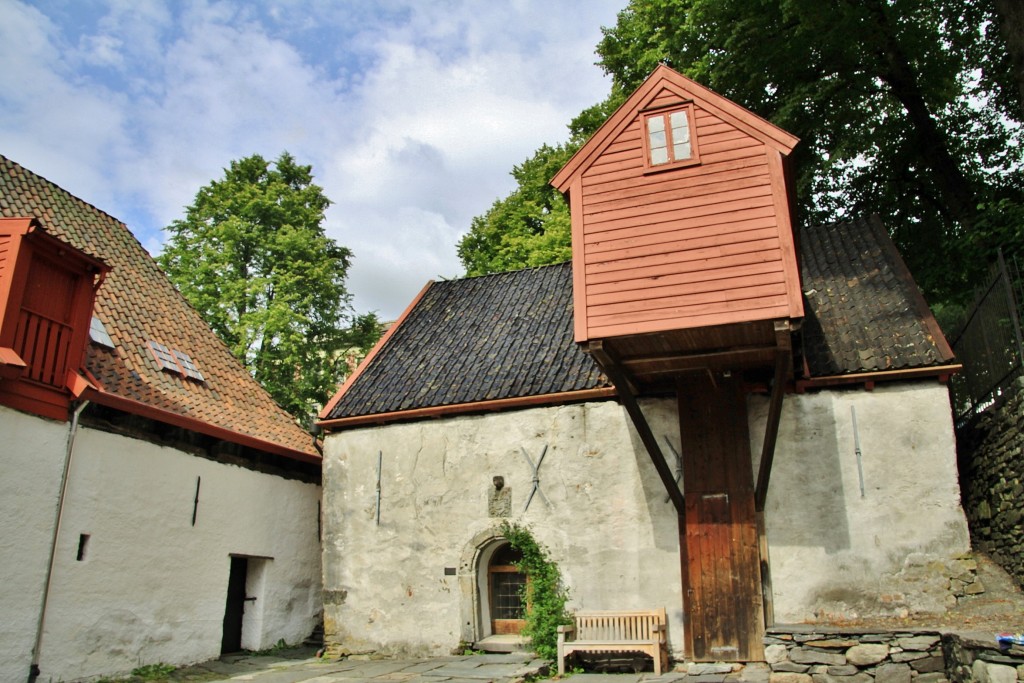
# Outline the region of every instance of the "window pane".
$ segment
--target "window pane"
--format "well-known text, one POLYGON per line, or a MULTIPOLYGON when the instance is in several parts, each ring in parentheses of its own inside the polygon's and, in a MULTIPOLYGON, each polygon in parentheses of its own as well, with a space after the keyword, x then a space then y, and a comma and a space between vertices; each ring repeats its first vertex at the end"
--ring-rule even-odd
POLYGON ((688 119, 685 111, 673 112, 670 117, 671 121, 672 134, 674 142, 678 142, 689 141, 689 132, 688 119))
POLYGON ((660 131, 664 131, 665 127, 664 118, 661 116, 655 116, 647 119, 649 133, 660 131))
POLYGON ((667 141, 666 134, 663 130, 659 132, 651 132, 649 136, 649 143, 651 148, 663 148, 667 146, 667 141))
POLYGON ((692 153, 691 146, 689 142, 674 143, 673 150, 673 155, 676 160, 681 160, 690 158, 692 153))
POLYGON ((661 148, 651 148, 651 164, 655 165, 667 163, 669 161, 667 148, 663 147, 661 148))
POLYGON ((524 612, 521 597, 521 591, 527 581, 525 575, 515 572, 496 572, 492 574, 493 610, 492 619, 524 619, 524 612))

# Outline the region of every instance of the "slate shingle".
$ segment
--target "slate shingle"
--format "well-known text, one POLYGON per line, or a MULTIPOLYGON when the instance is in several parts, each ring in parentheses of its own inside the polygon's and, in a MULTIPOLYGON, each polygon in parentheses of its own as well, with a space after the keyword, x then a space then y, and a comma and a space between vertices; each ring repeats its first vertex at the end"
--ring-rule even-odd
MULTIPOLYGON (((541 395, 610 386, 595 363, 573 341, 571 263, 433 284, 334 406, 325 419, 344 418, 490 400, 541 395)), ((813 227, 802 232, 800 245, 806 316, 802 341, 812 377, 941 365, 953 358, 907 269, 880 222, 875 218, 813 227)))
POLYGON ((317 457, 308 434, 261 388, 174 287, 125 224, 6 158, 0 155, 0 217, 36 217, 49 232, 113 267, 98 293, 94 313, 105 325, 115 345, 113 350, 89 344, 85 366, 108 392, 317 457), (160 370, 146 347, 149 339, 190 354, 206 380, 201 384, 160 370))
POLYGON ((327 419, 409 410, 428 407, 576 391, 611 386, 592 359, 579 349, 573 340, 571 264, 565 264, 457 280, 435 282, 328 414, 327 419))
POLYGON ((924 300, 879 218, 870 217, 802 229, 800 237, 801 265, 806 314, 803 329, 803 349, 812 377, 927 367, 949 363, 953 356, 924 300))

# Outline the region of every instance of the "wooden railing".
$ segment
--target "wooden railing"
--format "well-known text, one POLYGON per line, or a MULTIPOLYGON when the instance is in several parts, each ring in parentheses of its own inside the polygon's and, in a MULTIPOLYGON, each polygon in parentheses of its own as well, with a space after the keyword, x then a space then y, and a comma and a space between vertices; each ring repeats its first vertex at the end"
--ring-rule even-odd
POLYGON ((58 387, 63 386, 67 367, 67 358, 73 329, 66 324, 22 308, 16 331, 14 348, 27 365, 23 378, 58 387))

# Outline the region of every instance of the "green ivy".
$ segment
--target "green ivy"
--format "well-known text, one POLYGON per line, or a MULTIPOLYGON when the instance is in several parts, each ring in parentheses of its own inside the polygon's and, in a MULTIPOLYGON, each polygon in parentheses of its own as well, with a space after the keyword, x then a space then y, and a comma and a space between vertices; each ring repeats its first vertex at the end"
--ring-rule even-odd
POLYGON ((557 655, 557 626, 572 624, 572 619, 566 609, 568 594, 562 583, 560 571, 555 563, 549 559, 546 549, 539 545, 527 527, 505 521, 501 524, 501 532, 512 547, 522 553, 522 558, 516 565, 519 571, 527 575, 528 581, 522 596, 528 606, 522 636, 529 638, 534 651, 541 657, 553 660, 557 655))

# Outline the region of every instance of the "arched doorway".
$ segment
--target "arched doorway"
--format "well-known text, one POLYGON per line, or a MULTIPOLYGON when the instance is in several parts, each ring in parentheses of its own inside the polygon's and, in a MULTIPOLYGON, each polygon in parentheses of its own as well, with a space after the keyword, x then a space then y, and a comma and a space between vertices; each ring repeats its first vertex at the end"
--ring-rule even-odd
POLYGON ((528 578, 514 565, 522 560, 522 553, 514 549, 507 542, 496 548, 491 556, 487 566, 487 591, 488 611, 490 618, 491 633, 495 635, 508 635, 519 634, 523 627, 527 607, 523 596, 528 578))

